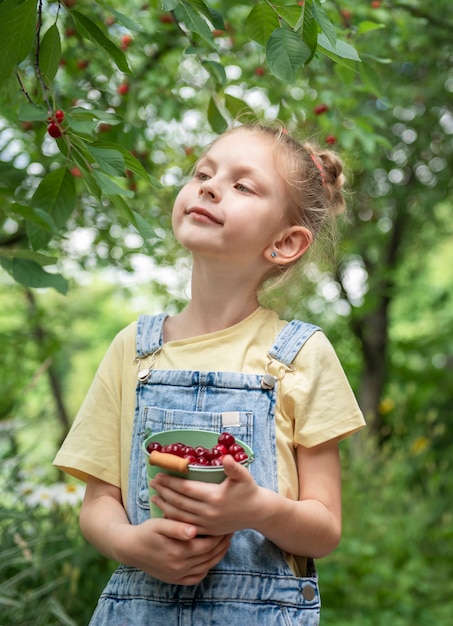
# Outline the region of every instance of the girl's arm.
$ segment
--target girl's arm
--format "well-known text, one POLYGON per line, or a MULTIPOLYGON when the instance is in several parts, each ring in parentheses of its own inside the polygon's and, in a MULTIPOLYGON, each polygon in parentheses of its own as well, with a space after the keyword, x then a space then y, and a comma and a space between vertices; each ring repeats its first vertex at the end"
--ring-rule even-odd
POLYGON ((248 470, 227 457, 223 464, 228 477, 220 486, 181 479, 159 473, 153 481, 153 486, 160 495, 154 500, 163 510, 167 517, 196 525, 200 534, 230 533, 245 528, 252 528, 260 532, 283 550, 295 555, 317 558, 327 555, 338 546, 341 534, 341 484, 338 442, 334 440, 309 449, 299 446, 297 450, 297 460, 299 479, 299 500, 294 501, 257 485, 248 470))
POLYGON ((122 504, 120 488, 90 476, 88 481, 85 495, 80 514, 80 526, 85 538, 107 557, 127 565, 134 566, 159 579, 170 583, 188 585, 196 584, 204 578, 210 569, 222 559, 228 549, 230 537, 224 536, 196 538, 197 529, 194 525, 163 519, 150 519, 139 525, 131 525, 122 504))

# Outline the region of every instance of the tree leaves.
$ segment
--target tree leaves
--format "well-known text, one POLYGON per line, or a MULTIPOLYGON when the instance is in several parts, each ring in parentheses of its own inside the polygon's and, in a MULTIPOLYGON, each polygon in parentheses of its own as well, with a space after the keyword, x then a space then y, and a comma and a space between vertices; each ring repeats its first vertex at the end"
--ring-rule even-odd
POLYGON ((36 0, 24 0, 21 4, 15 0, 3 0, 0 4, 0 80, 4 80, 7 76, 15 71, 17 65, 22 62, 29 53, 32 47, 36 29, 36 17, 37 13, 36 0))
POLYGON ((71 14, 76 24, 78 30, 81 35, 87 39, 91 40, 95 44, 101 47, 112 59, 120 71, 130 74, 132 73, 125 56, 124 52, 114 44, 94 22, 85 15, 78 11, 72 10, 71 14))
POLYGON ((266 47, 266 54, 268 63, 271 70, 277 77, 287 82, 294 82, 298 71, 307 60, 311 57, 312 53, 310 49, 295 32, 287 28, 279 28, 273 32, 268 41, 266 47))
MULTIPOLYGON (((12 150, 30 151, 31 176, 6 159, 10 188, 0 188, 1 211, 23 232, 21 243, 33 255, 51 248, 65 255, 63 241, 76 206, 74 221, 83 226, 84 213, 98 212, 94 224, 118 220, 123 228, 132 225, 148 239, 169 223, 159 216, 148 225, 147 203, 149 190, 160 189, 166 162, 184 147, 189 168, 194 140, 189 138, 186 146, 167 146, 154 129, 153 116, 169 127, 187 112, 197 111, 215 133, 222 133, 234 120, 249 121, 261 117, 249 98, 253 82, 265 96, 274 88, 270 101, 272 107, 277 101, 284 118, 292 104, 279 94, 305 80, 301 71, 318 53, 354 68, 355 77, 359 76, 353 46, 337 39, 338 25, 333 25, 319 0, 307 0, 302 4, 275 4, 264 0, 228 3, 214 10, 203 0, 170 0, 139 6, 96 0, 88 11, 83 4, 6 0, 0 2, 0 70, 10 73, 1 98, 6 103, 12 93, 10 122, 25 130, 19 143, 11 136, 12 150), (45 133, 50 110, 63 110, 62 136, 54 142, 45 133), (232 81, 230 70, 240 66, 244 78, 232 81), (185 86, 192 83, 195 94, 186 104, 185 86), (124 30, 132 31, 124 48, 122 38, 124 30), (126 82, 122 73, 129 75, 125 92, 118 87, 126 82), (15 69, 19 70, 20 88, 14 78, 15 69)), ((377 94, 378 78, 370 65, 360 73, 364 84, 377 94)), ((116 244, 106 228, 95 232, 112 247, 116 244)), ((25 261, 39 263, 33 256, 25 261)), ((16 274, 24 277, 18 264, 16 274)))
MULTIPOLYGON (((32 197, 31 204, 35 211, 40 209, 48 213, 51 217, 55 226, 59 229, 64 227, 75 206, 76 198, 74 182, 73 178, 66 168, 59 168, 48 173, 41 182, 32 197)), ((52 235, 47 228, 45 229, 33 222, 26 221, 27 232, 31 245, 34 250, 39 250, 45 247, 50 240, 52 235)))
POLYGON ((319 3, 314 0, 307 0, 302 7, 290 6, 280 6, 263 3, 256 4, 251 10, 246 20, 245 29, 247 35, 265 48, 267 62, 272 73, 281 80, 288 83, 294 82, 301 67, 310 62, 317 49, 339 63, 344 59, 351 59, 355 61, 360 61, 358 54, 351 45, 337 41, 336 30, 319 3))
POLYGON ((58 69, 61 57, 61 44, 59 31, 57 26, 54 23, 45 33, 40 44, 38 60, 40 71, 46 82, 50 83, 54 78, 58 69))

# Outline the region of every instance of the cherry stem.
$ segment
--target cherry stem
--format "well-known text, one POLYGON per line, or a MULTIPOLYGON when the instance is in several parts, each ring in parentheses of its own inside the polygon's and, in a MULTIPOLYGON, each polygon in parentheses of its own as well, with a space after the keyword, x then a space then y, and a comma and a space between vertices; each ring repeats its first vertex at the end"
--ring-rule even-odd
POLYGON ((47 106, 48 114, 51 115, 53 111, 48 95, 48 88, 45 82, 39 65, 40 43, 40 37, 42 25, 42 11, 43 9, 42 0, 39 0, 38 5, 38 17, 37 21, 36 42, 35 62, 34 63, 35 74, 40 85, 44 100, 47 106))
POLYGON ((16 77, 19 83, 20 87, 21 90, 27 99, 29 103, 34 104, 35 104, 29 94, 24 85, 21 77, 18 71, 16 73, 16 77))

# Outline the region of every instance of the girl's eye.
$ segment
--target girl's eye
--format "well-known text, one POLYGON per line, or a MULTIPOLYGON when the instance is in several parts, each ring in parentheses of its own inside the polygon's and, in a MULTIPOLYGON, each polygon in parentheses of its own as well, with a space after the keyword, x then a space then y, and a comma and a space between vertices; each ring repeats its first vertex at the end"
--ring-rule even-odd
POLYGON ((209 175, 205 173, 200 171, 196 171, 195 174, 195 178, 201 181, 205 181, 209 179, 210 177, 209 175))
POLYGON ((244 184, 240 183, 236 183, 236 185, 235 186, 238 191, 246 193, 252 193, 252 190, 245 186, 244 184))

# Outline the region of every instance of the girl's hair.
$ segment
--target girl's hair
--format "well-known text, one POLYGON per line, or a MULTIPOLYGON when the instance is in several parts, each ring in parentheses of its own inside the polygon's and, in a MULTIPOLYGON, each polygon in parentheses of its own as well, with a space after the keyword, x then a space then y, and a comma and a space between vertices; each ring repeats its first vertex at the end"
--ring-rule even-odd
MULTIPOLYGON (((287 194, 286 218, 289 225, 302 225, 310 231, 315 242, 321 232, 328 235, 329 242, 335 241, 334 218, 345 210, 343 191, 345 180, 341 158, 332 150, 320 148, 315 142, 302 142, 290 136, 282 126, 265 125, 258 123, 238 125, 226 131, 221 137, 239 131, 246 131, 266 135, 275 142, 275 162, 279 172, 286 184, 287 194)), ((285 274, 294 266, 282 266, 272 265, 262 281, 285 274)))

